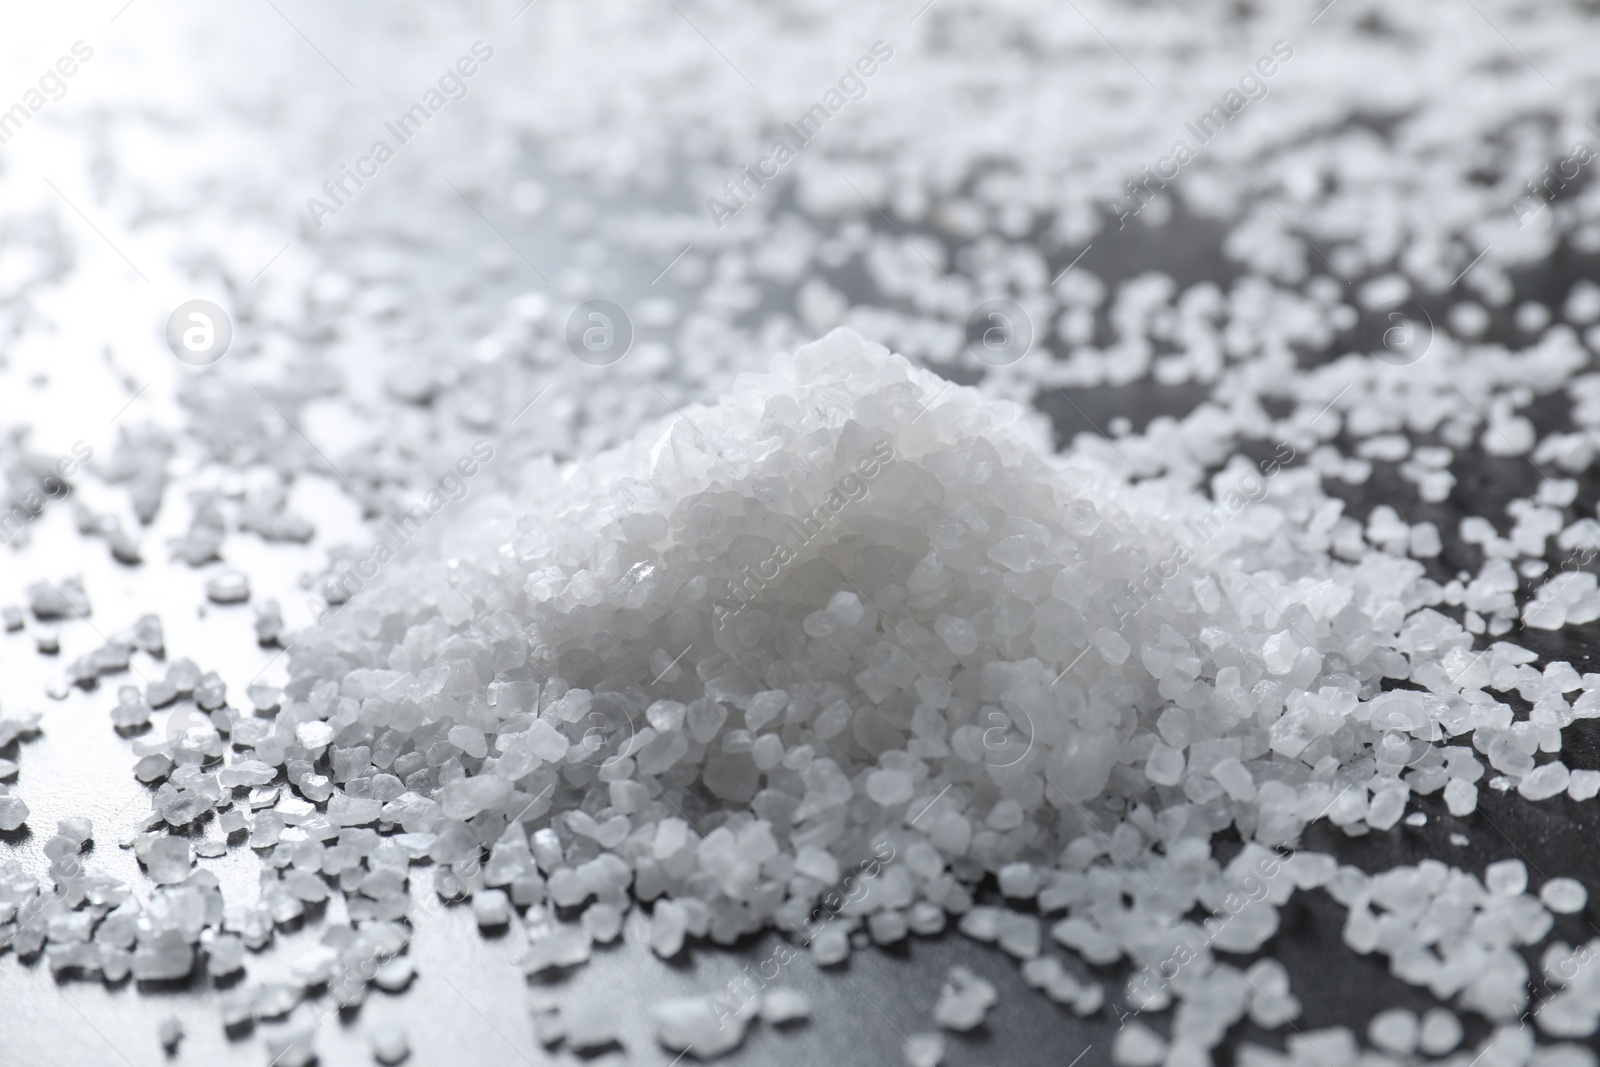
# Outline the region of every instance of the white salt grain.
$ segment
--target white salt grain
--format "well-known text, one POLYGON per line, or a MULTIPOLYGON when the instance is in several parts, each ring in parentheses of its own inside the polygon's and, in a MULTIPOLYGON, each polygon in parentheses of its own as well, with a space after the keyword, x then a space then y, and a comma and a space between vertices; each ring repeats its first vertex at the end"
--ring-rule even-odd
POLYGON ((241 572, 229 570, 218 574, 207 580, 205 590, 209 599, 218 604, 231 604, 244 602, 249 599, 250 593, 249 578, 241 572))
POLYGON ((401 956, 385 962, 379 966, 374 975, 374 984, 387 992, 398 992, 408 986, 415 974, 415 966, 409 957, 401 956))
POLYGON ((1420 1023, 1415 1013, 1405 1008, 1392 1008, 1379 1013, 1368 1026, 1368 1036, 1374 1045, 1383 1050, 1403 1056, 1412 1054, 1416 1049, 1419 1037, 1420 1023))
POLYGON ((938 1067, 943 1062, 946 1050, 945 1037, 935 1032, 922 1032, 913 1034, 905 1039, 903 1050, 904 1061, 907 1067, 938 1067))
POLYGON ((510 903, 507 894, 501 890, 485 889, 474 894, 472 905, 475 920, 480 927, 498 927, 508 923, 510 916, 510 903))
POLYGON ((727 1053, 743 1042, 748 1021, 740 1013, 729 1011, 713 998, 702 996, 690 996, 659 1001, 652 1005, 649 1013, 654 1023, 657 1040, 672 1052, 686 1050, 699 1059, 710 1059, 727 1053))
POLYGON ((760 1015, 763 1021, 773 1025, 781 1025, 809 1018, 811 1011, 810 999, 801 991, 784 988, 766 990, 761 998, 760 1015))
POLYGON ((1465 817, 1476 810, 1478 798, 1478 791, 1475 785, 1460 779, 1453 778, 1445 785, 1444 798, 1450 814, 1459 817, 1465 817))
POLYGON ((1582 911, 1587 903, 1587 891, 1581 883, 1574 879, 1566 877, 1559 877, 1547 881, 1540 889, 1539 898, 1549 910, 1557 914, 1574 914, 1582 911))
POLYGON ((960 965, 950 969, 934 1012, 934 1023, 945 1029, 963 1031, 970 1030, 982 1024, 989 1010, 998 1000, 998 993, 993 984, 960 965))
POLYGON ((1485 869, 1484 884, 1492 895, 1507 897, 1516 896, 1527 890, 1528 880, 1527 869, 1522 860, 1513 858, 1489 864, 1485 869))
POLYGON ((838 964, 846 960, 850 954, 850 944, 846 931, 838 926, 831 926, 818 933, 811 943, 811 950, 813 958, 818 965, 827 966, 838 964))
POLYGON ((1462 1040, 1463 1029, 1456 1015, 1448 1009, 1436 1007, 1430 1009, 1423 1015, 1418 1048, 1429 1056, 1439 1056, 1454 1050, 1462 1040))
POLYGON ((387 1065, 402 1062, 410 1053, 409 1041, 404 1031, 393 1023, 379 1022, 370 1026, 367 1031, 368 1042, 374 1057, 379 1062, 387 1065))
POLYGON ((1110 1060, 1121 1067, 1157 1067, 1167 1056, 1168 1044, 1143 1023, 1136 1020, 1119 1029, 1113 1041, 1110 1060))
POLYGON ((1588 800, 1600 794, 1600 771, 1584 769, 1570 771, 1568 786, 1568 794, 1573 800, 1580 801, 1588 800))

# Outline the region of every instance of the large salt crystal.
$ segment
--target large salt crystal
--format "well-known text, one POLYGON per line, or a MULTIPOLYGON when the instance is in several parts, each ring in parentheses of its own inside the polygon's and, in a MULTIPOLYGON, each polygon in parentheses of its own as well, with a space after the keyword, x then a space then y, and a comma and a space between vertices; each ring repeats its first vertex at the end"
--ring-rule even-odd
POLYGON ((1489 864, 1485 869, 1484 882, 1490 893, 1498 896, 1509 897, 1517 896, 1526 890, 1528 883, 1527 869, 1522 860, 1513 858, 1489 864))
POLYGON ((531 976, 540 974, 547 970, 573 967, 589 961, 591 952, 589 935, 580 927, 560 926, 543 934, 533 941, 526 950, 522 962, 525 973, 531 976))
POLYGON ((760 1006, 760 1017, 764 1022, 774 1025, 781 1025, 809 1018, 811 1011, 811 1001, 802 991, 784 988, 766 990, 763 994, 760 1006))
POLYGON ((1559 876, 1548 881, 1540 888, 1539 897, 1546 907, 1558 914, 1574 914, 1582 911, 1587 902, 1587 891, 1583 885, 1575 879, 1559 876))
POLYGON ((960 965, 950 969, 934 1011, 934 1022, 945 1029, 961 1031, 971 1030, 983 1023, 988 1011, 998 1000, 998 994, 993 984, 960 965))
POLYGON ((731 1010, 715 998, 704 996, 690 996, 659 1001, 652 1005, 649 1014, 654 1024, 657 1040, 672 1051, 686 1051, 702 1060, 718 1057, 738 1047, 743 1041, 748 1021, 741 1013, 731 1010))
POLYGON ((367 1032, 368 1041, 375 1059, 384 1064, 391 1065, 399 1063, 410 1054, 410 1045, 404 1031, 394 1024, 380 1022, 372 1025, 367 1032))
POLYGON ((1462 1039, 1463 1029, 1457 1016, 1446 1008, 1430 1008, 1424 1015, 1420 1029, 1419 1046, 1422 1051, 1432 1056, 1442 1055, 1455 1049, 1462 1039))
POLYGON ((0 793, 0 831, 9 832, 16 830, 26 822, 29 814, 29 808, 19 797, 0 793))
POLYGON ((1543 800, 1556 796, 1569 788, 1570 776, 1569 770, 1563 762, 1558 760, 1540 766, 1524 777, 1518 786, 1518 792, 1528 800, 1543 800))

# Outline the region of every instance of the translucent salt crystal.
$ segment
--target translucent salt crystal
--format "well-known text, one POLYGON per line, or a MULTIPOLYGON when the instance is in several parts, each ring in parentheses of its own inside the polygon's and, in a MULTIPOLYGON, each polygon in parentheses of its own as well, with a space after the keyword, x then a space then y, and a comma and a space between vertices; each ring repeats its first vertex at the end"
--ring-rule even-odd
POLYGON ((476 922, 481 927, 496 927, 508 924, 510 917, 510 905, 508 896, 504 891, 495 889, 485 889, 473 894, 472 907, 476 922))
POLYGON ((43 620, 58 618, 87 616, 92 613, 81 580, 74 578, 55 583, 42 581, 29 586, 26 590, 30 608, 38 619, 43 620))
POLYGON ((309 871, 292 869, 285 872, 282 879, 283 886, 289 893, 298 899, 309 903, 327 899, 329 895, 328 885, 318 875, 309 871))
POLYGON ((1568 794, 1573 800, 1580 801, 1588 800, 1600 794, 1600 771, 1584 769, 1570 771, 1568 787, 1568 794))
POLYGON ((263 1035, 268 1061, 276 1067, 307 1067, 315 1060, 314 1041, 316 1022, 309 1014, 298 1013, 283 1025, 269 1029, 263 1035))
POLYGON ((125 686, 119 689, 119 702, 111 711, 112 722, 120 728, 129 729, 146 725, 149 721, 152 711, 149 705, 144 702, 137 687, 125 686))
POLYGON ((1211 775, 1223 788, 1231 798, 1237 801, 1246 802, 1254 799, 1256 795, 1256 787, 1250 771, 1235 757, 1229 756, 1218 761, 1211 769, 1211 775))
POLYGON ((302 746, 311 750, 316 750, 324 748, 331 744, 335 735, 333 727, 326 722, 320 721, 299 723, 295 728, 295 739, 302 746))
POLYGON ((219 934, 206 947, 206 967, 208 975, 212 977, 224 977, 239 972, 243 965, 244 945, 238 937, 226 934, 219 934))
POLYGON ((523 958, 524 972, 530 976, 539 974, 550 969, 572 967, 588 962, 591 954, 590 943, 587 933, 579 927, 561 926, 552 930, 530 944, 523 958))
POLYGON ((1165 1061, 1169 1044, 1146 1025, 1136 1020, 1118 1030, 1110 1052, 1112 1062, 1120 1067, 1155 1067, 1165 1061))
POLYGON ((1119 666, 1126 662, 1132 651, 1131 646, 1121 634, 1106 628, 1101 628, 1092 635, 1092 642, 1108 665, 1119 666))
POLYGON ((196 682, 193 691, 193 697, 198 708, 204 711, 213 711, 224 706, 226 702, 226 684, 216 672, 208 671, 196 682))
POLYGON ((774 1025, 780 1025, 808 1018, 811 1013, 811 1001, 802 991, 786 988, 778 988, 765 991, 762 997, 760 1007, 760 1016, 764 1022, 774 1025))
POLYGON ((1421 1051, 1431 1056, 1440 1056, 1454 1050, 1459 1044, 1463 1035, 1461 1023, 1455 1014, 1446 1008, 1436 1007, 1428 1010, 1423 1016, 1418 1045, 1421 1051))
POLYGON ((1478 799, 1478 789, 1476 785, 1457 778, 1453 778, 1445 784, 1444 797, 1449 813, 1458 817, 1464 817, 1476 810, 1478 799))
POLYGON ((613 905, 604 903, 596 903, 589 906, 582 915, 581 923, 594 942, 604 944, 614 941, 619 935, 622 929, 623 917, 621 910, 613 905))
POLYGON ((324 984, 331 976, 338 961, 338 952, 327 945, 317 945, 304 950, 292 960, 289 970, 291 978, 305 987, 310 988, 324 984))
POLYGON ((276 712, 282 705, 284 694, 282 689, 273 686, 257 683, 247 687, 246 694, 257 712, 268 713, 276 712))
POLYGON ((75 848, 80 848, 93 838, 92 822, 87 816, 73 816, 59 820, 57 826, 59 835, 73 843, 75 848))
POLYGON ((504 779, 490 774, 474 778, 457 780, 440 790, 439 801, 446 817, 464 821, 505 799, 511 791, 511 784, 504 779))
POLYGON ((875 913, 868 917, 867 925, 871 942, 881 945, 892 944, 905 938, 910 930, 905 914, 897 909, 887 909, 875 913))
POLYGON ((914 784, 909 774, 900 771, 881 769, 870 772, 867 779, 867 792, 870 798, 881 807, 888 807, 903 804, 909 801, 914 793, 914 784))
POLYGON ((1269 673, 1282 676, 1292 670, 1299 651, 1299 646, 1289 631, 1285 630, 1269 636, 1263 644, 1262 661, 1269 673))
POLYGON ((1576 914, 1583 910, 1587 902, 1587 891, 1580 881, 1566 877, 1557 877, 1549 880, 1540 888, 1539 898, 1549 910, 1557 914, 1576 914))
POLYGON ((169 980, 187 977, 193 968, 194 955, 192 946, 188 944, 177 930, 169 929, 140 940, 133 955, 131 972, 135 978, 141 980, 169 980))
POLYGON ((603 1000, 592 1000, 566 1004, 561 1010, 562 1030, 568 1047, 579 1052, 584 1052, 602 1048, 616 1042, 618 1038, 618 1013, 615 1005, 603 1000))
POLYGON ((986 906, 979 906, 971 909, 963 915, 958 925, 960 932, 973 939, 984 942, 992 942, 998 938, 1000 932, 1001 914, 999 909, 986 906))
POLYGON ((326 813, 330 821, 337 826, 361 826, 373 824, 380 818, 382 806, 378 800, 370 798, 352 797, 342 793, 336 793, 328 800, 326 813))
POLYGON ((279 982, 269 982, 258 987, 252 994, 252 1012, 258 1018, 264 1019, 279 1018, 289 1013, 302 999, 303 991, 300 986, 279 982))
POLYGON ((188 877, 192 864, 190 843, 182 838, 162 837, 154 841, 143 858, 150 879, 158 885, 169 885, 181 882, 188 877))
POLYGON ((1031 959, 1039 954, 1042 938, 1041 924, 1036 917, 1023 913, 1006 911, 1001 914, 996 940, 1002 950, 1019 959, 1031 959))
POLYGON ((988 1011, 998 1000, 998 994, 993 984, 960 965, 950 969, 934 1011, 934 1022, 941 1028, 960 1031, 970 1030, 983 1023, 988 1011))
POLYGON ((1186 762, 1183 752, 1166 744, 1158 742, 1152 750, 1145 767, 1145 775, 1153 784, 1167 786, 1176 785, 1182 778, 1186 762))
POLYGON ((385 962, 378 967, 374 975, 373 981, 379 988, 389 992, 397 992, 406 988, 415 976, 415 966, 408 956, 399 956, 385 962))
POLYGON ((811 952, 816 963, 821 966, 828 966, 844 962, 850 956, 850 944, 846 931, 837 924, 822 929, 811 942, 811 952))
POLYGON ((15 762, 7 759, 0 758, 0 781, 14 777, 17 773, 19 765, 15 762))
POLYGON ((688 1050, 699 1059, 710 1059, 727 1053, 742 1044, 748 1022, 741 1014, 730 1010, 719 1001, 707 996, 690 996, 657 1001, 649 1010, 657 1039, 664 1047, 674 1051, 688 1050))
POLYGON ((682 950, 688 925, 688 915, 683 905, 671 900, 660 900, 653 905, 651 926, 650 945, 655 954, 664 959, 671 958, 682 950))
POLYGON ((248 577, 241 572, 233 570, 228 570, 214 576, 206 581, 205 590, 209 599, 218 604, 231 604, 243 602, 249 599, 250 589, 248 577))
POLYGON ((184 1035, 184 1030, 181 1022, 175 1017, 169 1016, 162 1020, 158 1027, 158 1038, 163 1048, 167 1050, 169 1054, 173 1052, 181 1041, 184 1035))
POLYGON ((0 795, 0 831, 9 832, 15 830, 24 824, 29 814, 29 810, 26 804, 18 797, 9 795, 0 795))
POLYGON ((1419 1036, 1419 1022, 1415 1013, 1405 1008, 1392 1008, 1379 1013, 1368 1026, 1368 1037, 1377 1048, 1403 1056, 1409 1055, 1415 1051, 1419 1036))
POLYGON ((410 1053, 409 1041, 404 1031, 393 1023, 379 1022, 370 1026, 367 1031, 367 1039, 375 1059, 384 1064, 395 1064, 404 1060, 410 1053))
POLYGON ((1518 792, 1526 799, 1535 801, 1547 799, 1566 791, 1569 786, 1569 770, 1563 762, 1558 760, 1541 765, 1522 779, 1518 786, 1518 792))
POLYGON ((1388 830, 1396 824, 1404 812, 1407 801, 1408 793, 1403 787, 1396 789, 1385 789, 1377 793, 1370 803, 1366 821, 1374 830, 1388 830))
POLYGON ((1011 863, 1003 866, 999 872, 998 879, 1002 894, 1011 899, 1031 899, 1037 895, 1039 888, 1039 874, 1031 864, 1023 863, 1011 863))
POLYGON ((924 1032, 913 1034, 906 1038, 903 1048, 904 1061, 907 1067, 938 1067, 943 1062, 946 1050, 945 1038, 937 1032, 924 1032))
POLYGON ((1485 869, 1484 884, 1491 894, 1498 896, 1517 896, 1526 891, 1528 884, 1528 876, 1526 867, 1522 860, 1513 858, 1489 864, 1485 869))
POLYGON ((908 915, 908 927, 912 932, 925 936, 932 936, 942 932, 946 923, 946 915, 944 909, 927 901, 920 901, 912 906, 908 915))

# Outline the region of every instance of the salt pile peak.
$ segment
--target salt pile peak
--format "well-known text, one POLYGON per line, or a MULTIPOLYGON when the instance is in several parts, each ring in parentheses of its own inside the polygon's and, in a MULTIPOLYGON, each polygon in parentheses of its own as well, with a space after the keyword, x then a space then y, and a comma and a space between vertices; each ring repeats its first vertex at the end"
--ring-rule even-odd
MULTIPOLYGON (((375 784, 393 812, 430 809, 435 858, 455 863, 471 844, 495 845, 509 820, 539 825, 553 808, 580 843, 576 856, 621 855, 599 887, 741 901, 741 909, 715 909, 720 937, 758 928, 779 904, 800 856, 825 850, 833 874, 890 839, 925 858, 924 898, 945 906, 961 899, 946 865, 967 881, 1021 859, 1051 863, 1071 841, 1122 820, 1099 804, 1108 797, 1137 800, 1138 847, 1230 825, 1269 842, 1287 841, 1337 800, 1345 823, 1367 815, 1367 794, 1334 774, 1400 724, 1420 736, 1445 707, 1432 693, 1379 696, 1382 677, 1409 668, 1394 646, 1415 564, 1337 563, 1299 543, 1280 513, 1199 539, 1180 525, 1217 507, 1197 494, 1158 485, 1135 486, 1083 457, 1052 457, 1038 418, 947 383, 843 328, 739 381, 717 405, 693 408, 622 447, 566 468, 536 467, 521 514, 478 515, 448 538, 452 558, 403 566, 294 648, 288 702, 269 743, 291 745, 303 722, 326 719, 339 780, 355 798, 375 784)), ((1406 733, 1389 781, 1415 759, 1406 733)), ((1430 650, 1471 641, 1430 631, 1430 650)))
MULTIPOLYGON (((768 374, 743 376, 720 404, 687 410, 664 429, 561 472, 560 485, 527 515, 489 531, 444 569, 409 569, 295 651, 292 717, 315 713, 305 699, 342 665, 341 688, 362 700, 328 717, 349 744, 368 732, 497 734, 492 757, 468 744, 437 772, 425 769, 412 788, 483 799, 446 804, 468 817, 491 806, 516 810, 551 787, 637 778, 671 790, 700 781, 715 798, 740 805, 786 793, 780 840, 809 820, 812 843, 834 845, 852 820, 827 815, 864 791, 877 811, 901 811, 939 777, 969 781, 985 802, 1038 806, 1046 767, 1060 803, 1091 798, 1104 787, 1136 707, 1161 700, 1152 676, 1116 636, 1129 609, 1119 590, 1170 552, 1174 536, 1157 517, 1160 500, 1095 467, 1052 459, 1038 417, 949 384, 843 329, 776 361, 768 374), (379 656, 367 641, 394 642, 379 656)), ((947 825, 943 809, 927 825, 947 825)))

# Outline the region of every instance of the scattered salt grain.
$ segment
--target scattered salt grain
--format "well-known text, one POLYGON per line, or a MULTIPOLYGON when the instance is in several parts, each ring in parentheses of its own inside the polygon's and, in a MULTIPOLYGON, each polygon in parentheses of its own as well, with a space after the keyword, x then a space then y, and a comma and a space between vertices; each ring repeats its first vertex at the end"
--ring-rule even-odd
POLYGON ((1587 903, 1587 891, 1581 883, 1574 879, 1566 877, 1559 877, 1548 880, 1540 889, 1539 898, 1549 910, 1557 914, 1573 914, 1581 912, 1587 903))
POLYGON ((811 943, 811 950, 813 958, 819 966, 829 966, 844 962, 849 957, 851 947, 846 931, 838 926, 831 926, 818 933, 811 943))
POLYGON ((234 604, 248 601, 250 594, 249 578, 243 572, 228 570, 215 575, 206 581, 205 590, 207 597, 213 602, 219 604, 234 604))
POLYGON ((963 1031, 970 1030, 982 1024, 989 1010, 998 1000, 998 994, 993 984, 960 965, 950 968, 934 1013, 934 1023, 945 1029, 963 1031))
POLYGON ((475 919, 479 926, 485 928, 504 926, 509 922, 511 912, 509 898, 504 891, 492 889, 479 890, 473 897, 472 906, 475 919))
POLYGON ((1168 1051, 1168 1043, 1143 1023, 1135 1020, 1117 1030, 1110 1053, 1112 1062, 1122 1067, 1156 1067, 1166 1059, 1168 1051))
POLYGON ((705 996, 691 996, 658 1001, 649 1010, 658 1042, 671 1051, 687 1051, 698 1059, 707 1060, 723 1055, 739 1046, 743 1041, 748 1022, 742 1014, 728 1010, 713 998, 705 996))
POLYGON ((1528 887, 1528 875, 1526 867, 1522 860, 1513 858, 1489 864, 1485 869, 1484 883, 1491 894, 1504 897, 1513 897, 1523 893, 1528 887))
POLYGON ((393 1023, 379 1022, 371 1025, 367 1031, 368 1042, 374 1057, 378 1062, 388 1065, 402 1062, 410 1053, 409 1041, 404 1031, 393 1023))
POLYGON ((807 1019, 811 1013, 810 999, 801 991, 784 988, 766 990, 762 997, 760 1007, 760 1017, 764 1022, 774 1025, 781 1025, 807 1019))
POLYGON ((1431 1056, 1439 1056, 1454 1050, 1459 1044, 1463 1035, 1463 1029, 1457 1016, 1447 1008, 1436 1007, 1429 1010, 1423 1015, 1418 1045, 1421 1051, 1431 1056))
POLYGON ((415 966, 408 956, 399 956, 382 963, 375 972, 373 981, 379 988, 389 992, 397 992, 407 988, 415 975, 415 966))
POLYGON ((1385 1051, 1404 1056, 1409 1055, 1415 1051, 1418 1043, 1420 1027, 1419 1020, 1414 1012, 1403 1008, 1392 1008, 1379 1013, 1368 1026, 1368 1036, 1374 1045, 1385 1051))
POLYGON ((1600 793, 1600 770, 1581 769, 1571 771, 1568 783, 1568 794, 1574 801, 1585 801, 1593 798, 1600 793))
POLYGON ((944 1036, 936 1032, 922 1032, 913 1034, 906 1038, 903 1047, 903 1056, 906 1067, 939 1067, 943 1062, 946 1051, 946 1042, 944 1036))
POLYGON ((13 832, 25 823, 29 815, 29 807, 18 797, 0 793, 0 832, 13 832))
POLYGON ((591 1052, 615 1043, 618 1039, 617 1025, 619 1016, 616 1005, 606 1000, 590 1000, 566 1005, 561 1008, 560 1015, 563 1036, 568 1048, 582 1052, 591 1052))

